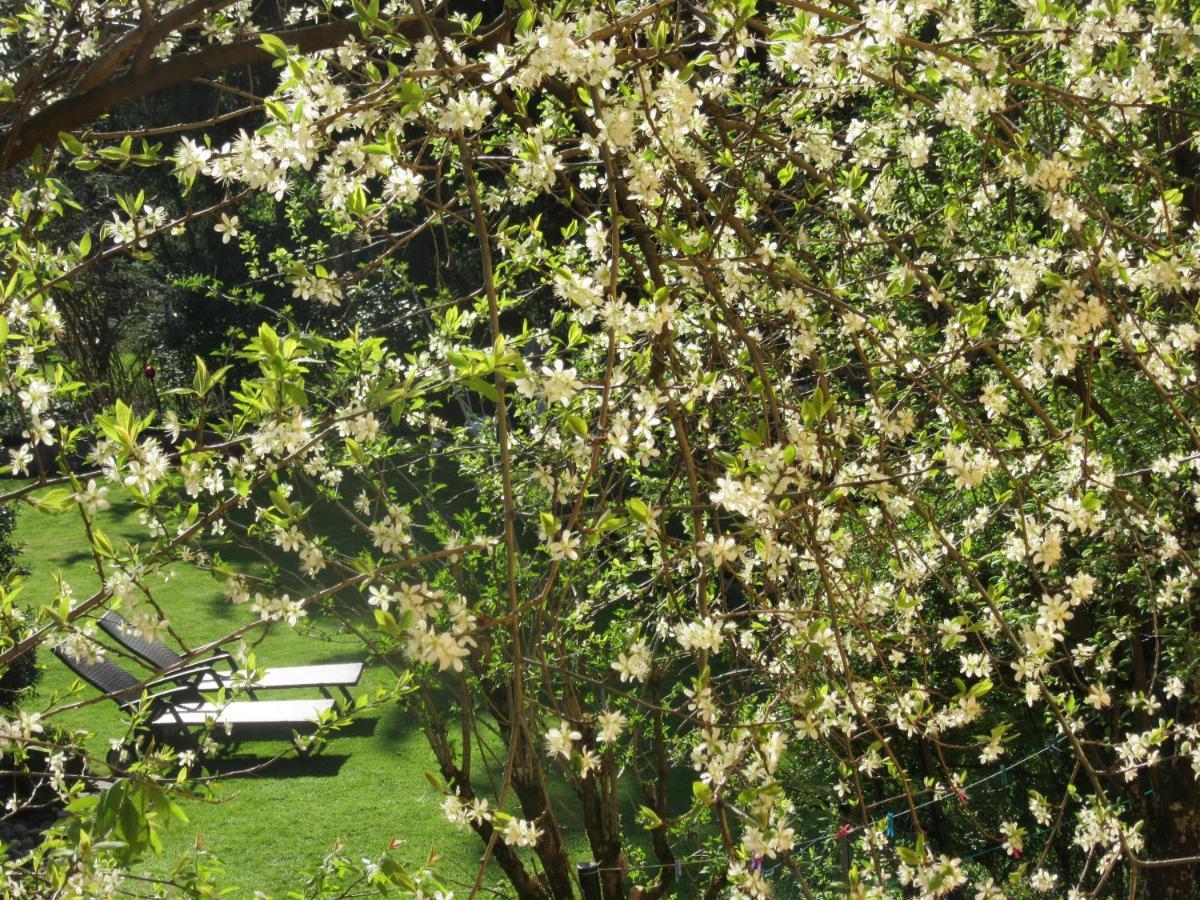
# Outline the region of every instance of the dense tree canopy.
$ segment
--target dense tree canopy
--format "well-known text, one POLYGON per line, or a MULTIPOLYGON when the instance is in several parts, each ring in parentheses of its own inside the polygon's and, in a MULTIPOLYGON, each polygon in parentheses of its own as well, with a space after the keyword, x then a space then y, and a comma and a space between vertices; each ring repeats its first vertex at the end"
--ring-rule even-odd
MULTIPOLYGON (((156 575, 177 562, 207 569, 266 622, 334 615, 403 677, 439 767, 446 817, 479 835, 484 857, 520 897, 573 897, 578 877, 559 820, 566 805, 579 813, 607 898, 669 895, 683 867, 708 896, 1132 896, 1195 897, 1200 836, 1200 655, 1195 617, 1200 504, 1197 416, 1197 22, 1190 2, 758 2, 252 3, 247 0, 28 2, 0 19, 0 157, 6 188, 1 224, 0 379, 16 410, 2 501, 57 507, 84 520, 102 589, 91 596, 1 597, 3 667, 43 644, 95 657, 94 618, 114 606, 146 637, 164 633, 156 575), (86 382, 71 343, 107 265, 186 268, 200 246, 240 255, 176 283, 179 304, 216 304, 248 331, 223 355, 220 328, 187 373, 173 369, 154 392, 86 382), (118 548, 90 523, 114 489, 128 490, 146 512, 143 539, 118 548), (227 560, 233 545, 271 561, 267 575, 241 572, 227 560)), ((99 805, 80 804, 48 851, 5 862, 9 891, 111 892, 139 844, 99 805)), ((172 748, 140 746, 90 766, 166 808, 204 765, 172 748)), ((0 749, 84 752, 51 732, 55 709, 15 709, 3 719, 0 749)), ((429 892, 438 872, 406 872, 384 860, 361 871, 382 887, 429 892)))

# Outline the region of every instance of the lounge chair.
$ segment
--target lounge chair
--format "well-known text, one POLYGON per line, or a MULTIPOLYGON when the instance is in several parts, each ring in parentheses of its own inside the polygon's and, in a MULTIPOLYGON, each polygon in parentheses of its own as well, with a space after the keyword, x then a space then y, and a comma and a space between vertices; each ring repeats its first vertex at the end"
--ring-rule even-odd
MULTIPOLYGON (((213 691, 234 685, 233 674, 235 668, 231 655, 225 652, 219 652, 203 659, 193 660, 178 653, 159 641, 146 640, 130 628, 121 615, 111 610, 105 612, 98 621, 101 628, 123 647, 144 660, 161 673, 169 673, 185 665, 206 665, 209 672, 197 683, 200 691, 213 691), (228 672, 217 668, 217 663, 228 665, 228 672)), ((326 697, 330 696, 329 689, 338 688, 347 700, 351 699, 348 689, 359 682, 363 669, 362 662, 266 668, 252 685, 246 686, 250 697, 256 697, 255 690, 316 688, 326 697)))
POLYGON ((80 677, 131 713, 144 702, 148 704, 148 714, 141 727, 152 736, 166 743, 188 742, 212 720, 213 724, 210 735, 214 740, 232 742, 285 738, 314 731, 321 716, 333 707, 334 701, 328 698, 273 701, 235 701, 222 706, 205 702, 199 687, 209 670, 203 665, 181 669, 165 677, 143 682, 108 659, 94 663, 73 658, 61 648, 54 648, 55 655, 80 677))

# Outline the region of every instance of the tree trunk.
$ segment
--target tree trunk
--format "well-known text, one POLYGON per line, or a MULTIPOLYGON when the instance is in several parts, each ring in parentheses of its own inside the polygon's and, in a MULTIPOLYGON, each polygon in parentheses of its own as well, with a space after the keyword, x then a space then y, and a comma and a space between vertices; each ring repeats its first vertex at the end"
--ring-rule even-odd
POLYGON ((603 759, 601 769, 583 782, 579 791, 584 813, 584 823, 594 858, 599 865, 602 891, 604 900, 623 900, 626 895, 621 868, 621 842, 616 776, 611 759, 607 754, 603 759))
MULTIPOLYGON (((1150 773, 1153 793, 1148 798, 1147 845, 1143 856, 1150 860, 1167 860, 1192 857, 1200 853, 1200 784, 1189 757, 1182 756, 1152 769, 1150 773)), ((1146 895, 1154 900, 1193 900, 1200 895, 1200 863, 1187 863, 1178 865, 1149 867, 1142 870, 1142 880, 1146 886, 1146 895)), ((1192 683, 1190 692, 1180 701, 1176 720, 1180 722, 1196 722, 1200 711, 1200 698, 1200 684, 1192 683)))
POLYGON ((537 855, 542 864, 550 894, 556 900, 574 900, 575 893, 568 852, 556 821, 551 811, 547 794, 538 769, 540 762, 536 757, 536 752, 522 739, 518 739, 517 758, 512 771, 512 785, 521 803, 523 813, 530 821, 537 821, 542 830, 542 836, 536 848, 537 855))

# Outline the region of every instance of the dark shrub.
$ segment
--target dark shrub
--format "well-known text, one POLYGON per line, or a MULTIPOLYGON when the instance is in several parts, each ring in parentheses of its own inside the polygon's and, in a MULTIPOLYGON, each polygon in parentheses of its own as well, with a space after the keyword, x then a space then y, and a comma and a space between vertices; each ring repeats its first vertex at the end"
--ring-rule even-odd
MULTIPOLYGON (((31 650, 14 661, 0 673, 0 707, 9 707, 13 705, 20 694, 36 683, 40 674, 36 664, 35 653, 31 650)), ((21 574, 17 564, 20 548, 13 542, 12 535, 16 525, 16 505, 0 505, 0 585, 12 574, 21 574)))

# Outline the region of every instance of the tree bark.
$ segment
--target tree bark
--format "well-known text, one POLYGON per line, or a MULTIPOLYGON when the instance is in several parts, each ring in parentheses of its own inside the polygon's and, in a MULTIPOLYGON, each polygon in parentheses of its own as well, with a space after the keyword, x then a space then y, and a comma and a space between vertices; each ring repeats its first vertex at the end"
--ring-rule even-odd
MULTIPOLYGON (((437 707, 424 694, 423 701, 416 707, 425 720, 423 731, 431 749, 438 761, 440 771, 447 784, 456 791, 461 802, 470 803, 477 798, 469 778, 457 764, 446 733, 445 725, 437 711, 437 707)), ((550 896, 537 878, 527 871, 520 857, 496 832, 492 822, 482 818, 478 821, 472 821, 471 826, 486 847, 491 843, 495 833, 495 841, 492 845, 492 855, 522 900, 550 900, 550 896)))
MULTIPOLYGON (((1148 798, 1147 844, 1145 854, 1148 859, 1166 860, 1193 857, 1200 853, 1200 783, 1188 756, 1180 756, 1150 770, 1153 793, 1148 798)), ((1182 863, 1177 865, 1146 867, 1142 872, 1149 897, 1159 900, 1192 900, 1200 895, 1200 863, 1182 863)), ((1200 715, 1199 683, 1193 682, 1190 690, 1180 701, 1175 721, 1195 723, 1200 715)))
MULTIPOLYGON (((11 124, 0 133, 0 171, 6 171, 31 156, 37 147, 54 142, 61 131, 71 132, 122 106, 148 95, 169 89, 184 82, 225 71, 268 62, 274 58, 261 47, 257 37, 224 45, 213 45, 193 52, 180 54, 136 71, 129 71, 102 84, 66 96, 25 120, 11 124)), ((303 54, 331 48, 360 33, 358 21, 338 20, 322 24, 278 31, 274 35, 303 54)), ((412 16, 393 21, 392 28, 396 32, 415 39, 424 34, 424 26, 419 17, 412 16)))

